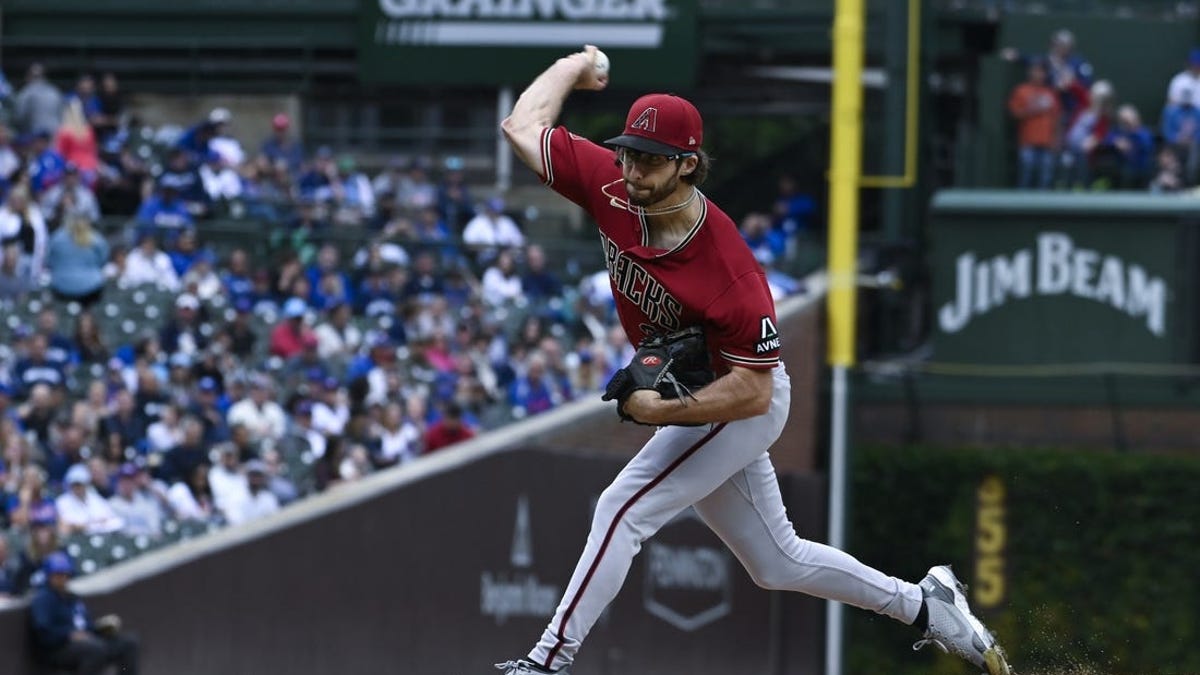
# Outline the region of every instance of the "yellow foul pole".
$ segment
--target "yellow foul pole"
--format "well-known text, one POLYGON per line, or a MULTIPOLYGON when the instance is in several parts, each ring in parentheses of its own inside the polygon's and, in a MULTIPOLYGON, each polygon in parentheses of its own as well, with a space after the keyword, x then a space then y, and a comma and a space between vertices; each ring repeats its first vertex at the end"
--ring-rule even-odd
MULTIPOLYGON (((855 339, 858 213, 858 202, 861 171, 861 135, 864 0, 837 0, 834 24, 834 79, 831 124, 830 195, 828 256, 829 260, 828 327, 828 360, 832 367, 830 455, 829 544, 838 549, 845 549, 849 398, 847 371, 855 362, 855 339)), ((843 646, 842 605, 831 600, 827 606, 825 675, 841 675, 843 646)))
POLYGON ((829 287, 828 300, 829 321, 828 358, 831 366, 848 367, 854 365, 856 268, 857 248, 859 184, 861 173, 861 128, 864 13, 863 0, 837 0, 834 30, 834 80, 831 123, 830 204, 828 228, 829 287))

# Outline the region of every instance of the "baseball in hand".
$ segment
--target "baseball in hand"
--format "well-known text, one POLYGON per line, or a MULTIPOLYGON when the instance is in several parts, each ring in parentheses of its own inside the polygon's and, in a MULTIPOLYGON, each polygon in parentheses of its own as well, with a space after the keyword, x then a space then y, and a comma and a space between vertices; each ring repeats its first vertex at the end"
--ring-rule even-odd
POLYGON ((604 75, 608 73, 610 65, 609 57, 602 51, 598 49, 594 52, 593 63, 597 75, 604 75))

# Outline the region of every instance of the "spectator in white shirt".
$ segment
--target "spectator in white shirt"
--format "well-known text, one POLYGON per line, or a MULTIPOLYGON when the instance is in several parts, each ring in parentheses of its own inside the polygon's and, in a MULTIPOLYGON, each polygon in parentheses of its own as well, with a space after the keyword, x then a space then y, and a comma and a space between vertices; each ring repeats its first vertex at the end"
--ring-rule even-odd
POLYGON ((487 201, 480 210, 465 226, 462 237, 464 244, 476 252, 477 261, 481 263, 489 262, 496 257, 497 248, 524 246, 525 237, 513 219, 504 213, 505 203, 502 198, 496 197, 487 201))
POLYGON ((28 188, 21 183, 11 189, 5 202, 0 208, 0 240, 7 243, 16 242, 20 247, 21 259, 32 281, 39 281, 42 273, 49 239, 49 232, 42 212, 38 204, 32 200, 28 188))
POLYGON ((230 201, 237 199, 242 195, 243 189, 242 179, 218 151, 210 149, 203 164, 199 167, 198 172, 205 192, 213 202, 230 201))
POLYGON ((7 125, 0 123, 0 179, 9 181, 18 168, 22 166, 22 160, 12 146, 12 134, 11 130, 7 125))
POLYGON ((485 304, 494 307, 501 307, 522 297, 522 282, 517 270, 511 251, 502 251, 497 258, 494 265, 488 268, 482 278, 482 284, 481 297, 485 304))
POLYGON ((92 475, 85 464, 75 464, 67 472, 65 479, 67 490, 56 499, 55 504, 59 517, 60 531, 65 535, 80 533, 91 534, 114 532, 121 529, 124 523, 107 502, 90 484, 92 475))
POLYGON ((53 226, 59 226, 75 216, 80 216, 93 223, 98 222, 101 216, 96 195, 88 185, 81 180, 78 167, 72 163, 67 163, 63 180, 50 188, 41 196, 40 204, 45 220, 53 226))
POLYGON ((304 441, 314 460, 324 455, 327 445, 327 438, 313 427, 313 402, 309 400, 303 400, 297 403, 293 420, 294 426, 292 430, 292 435, 304 441))
POLYGON ((146 431, 146 438, 150 452, 165 453, 180 444, 184 437, 182 424, 180 424, 179 411, 175 405, 166 405, 161 408, 159 419, 149 425, 146 431))
POLYGON ((1200 48, 1193 48, 1189 52, 1185 69, 1173 76, 1169 83, 1167 95, 1167 102, 1177 104, 1191 103, 1193 105, 1200 107, 1200 48))
POLYGON ((281 406, 270 398, 271 383, 265 376, 257 375, 250 380, 249 396, 234 404, 228 411, 227 422, 231 428, 237 425, 245 426, 254 442, 270 439, 276 441, 282 438, 286 431, 287 421, 286 416, 281 406))
POLYGON ((123 532, 133 536, 143 535, 155 538, 161 535, 161 526, 165 515, 161 506, 155 499, 138 490, 138 468, 130 463, 125 463, 118 472, 116 493, 110 498, 108 502, 114 513, 124 521, 123 532))
POLYGON ((168 255, 159 249, 157 238, 154 232, 148 229, 144 229, 138 232, 138 244, 125 255, 124 266, 118 281, 119 285, 126 288, 144 285, 156 285, 162 290, 175 292, 180 290, 180 281, 168 255))
POLYGON ((237 447, 231 443, 223 443, 218 448, 219 462, 209 470, 208 481, 213 497, 214 506, 231 522, 237 517, 236 510, 240 508, 240 503, 247 497, 248 483, 239 461, 237 447))
POLYGON ((246 463, 245 469, 246 491, 240 494, 239 501, 232 503, 225 513, 231 525, 253 520, 274 513, 280 509, 280 503, 276 496, 269 488, 269 477, 266 465, 261 460, 252 460, 246 463))
POLYGON ((423 434, 419 428, 409 420, 405 419, 403 408, 400 403, 389 402, 384 409, 381 421, 376 431, 379 442, 379 447, 375 460, 381 466, 406 463, 415 459, 421 454, 423 434))
POLYGON ((202 463, 195 466, 185 481, 181 480, 173 484, 168 491, 168 499, 176 518, 183 520, 207 522, 213 520, 217 514, 211 488, 208 481, 210 468, 208 464, 202 463))
POLYGON ((349 420, 349 410, 348 406, 341 396, 340 385, 336 378, 328 377, 322 381, 320 389, 315 392, 317 397, 313 403, 312 414, 312 425, 315 430, 326 435, 335 436, 342 435, 349 420))
POLYGON ((353 356, 362 345, 363 339, 363 332, 351 322, 352 314, 352 308, 350 304, 345 302, 340 302, 329 309, 328 319, 316 327, 314 331, 318 341, 318 354, 323 359, 331 359, 335 358, 348 359, 353 356))
POLYGON ((214 262, 213 254, 206 250, 198 253, 192 264, 184 274, 181 280, 182 286, 192 292, 202 301, 211 302, 216 296, 225 294, 225 287, 220 277, 213 268, 214 262))

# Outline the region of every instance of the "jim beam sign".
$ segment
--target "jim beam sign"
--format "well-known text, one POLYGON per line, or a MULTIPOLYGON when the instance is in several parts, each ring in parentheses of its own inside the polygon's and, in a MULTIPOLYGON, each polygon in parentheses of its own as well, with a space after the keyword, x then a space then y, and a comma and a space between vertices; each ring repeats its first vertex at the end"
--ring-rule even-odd
POLYGON ((696 51, 695 0, 362 0, 359 47, 361 79, 371 82, 405 84, 525 84, 557 58, 586 44, 597 44, 611 56, 616 70, 622 62, 629 65, 620 71, 623 85, 687 86, 694 80, 696 51))
POLYGON ((1024 246, 996 254, 983 254, 974 250, 961 251, 950 261, 944 257, 938 258, 940 280, 935 306, 938 335, 938 360, 1027 363, 1078 362, 1087 360, 1132 361, 1160 360, 1135 347, 1160 343, 1165 350, 1171 325, 1171 289, 1168 280, 1154 270, 1163 260, 1140 261, 1126 257, 1128 250, 1103 250, 1082 245, 1067 233, 1041 230, 1024 246), (953 285, 946 284, 946 276, 952 277, 953 285))

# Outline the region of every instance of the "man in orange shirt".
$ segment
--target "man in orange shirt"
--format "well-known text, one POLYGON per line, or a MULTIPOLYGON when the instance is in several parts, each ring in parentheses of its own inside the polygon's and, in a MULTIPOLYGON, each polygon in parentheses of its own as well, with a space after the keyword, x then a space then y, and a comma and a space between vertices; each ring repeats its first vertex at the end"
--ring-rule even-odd
POLYGON ((1053 182, 1054 160, 1059 144, 1059 123, 1062 112, 1056 91, 1047 84, 1047 73, 1045 65, 1039 61, 1032 61, 1028 68, 1028 79, 1013 90, 1008 102, 1009 111, 1018 120, 1019 166, 1018 188, 1048 189, 1053 182))

